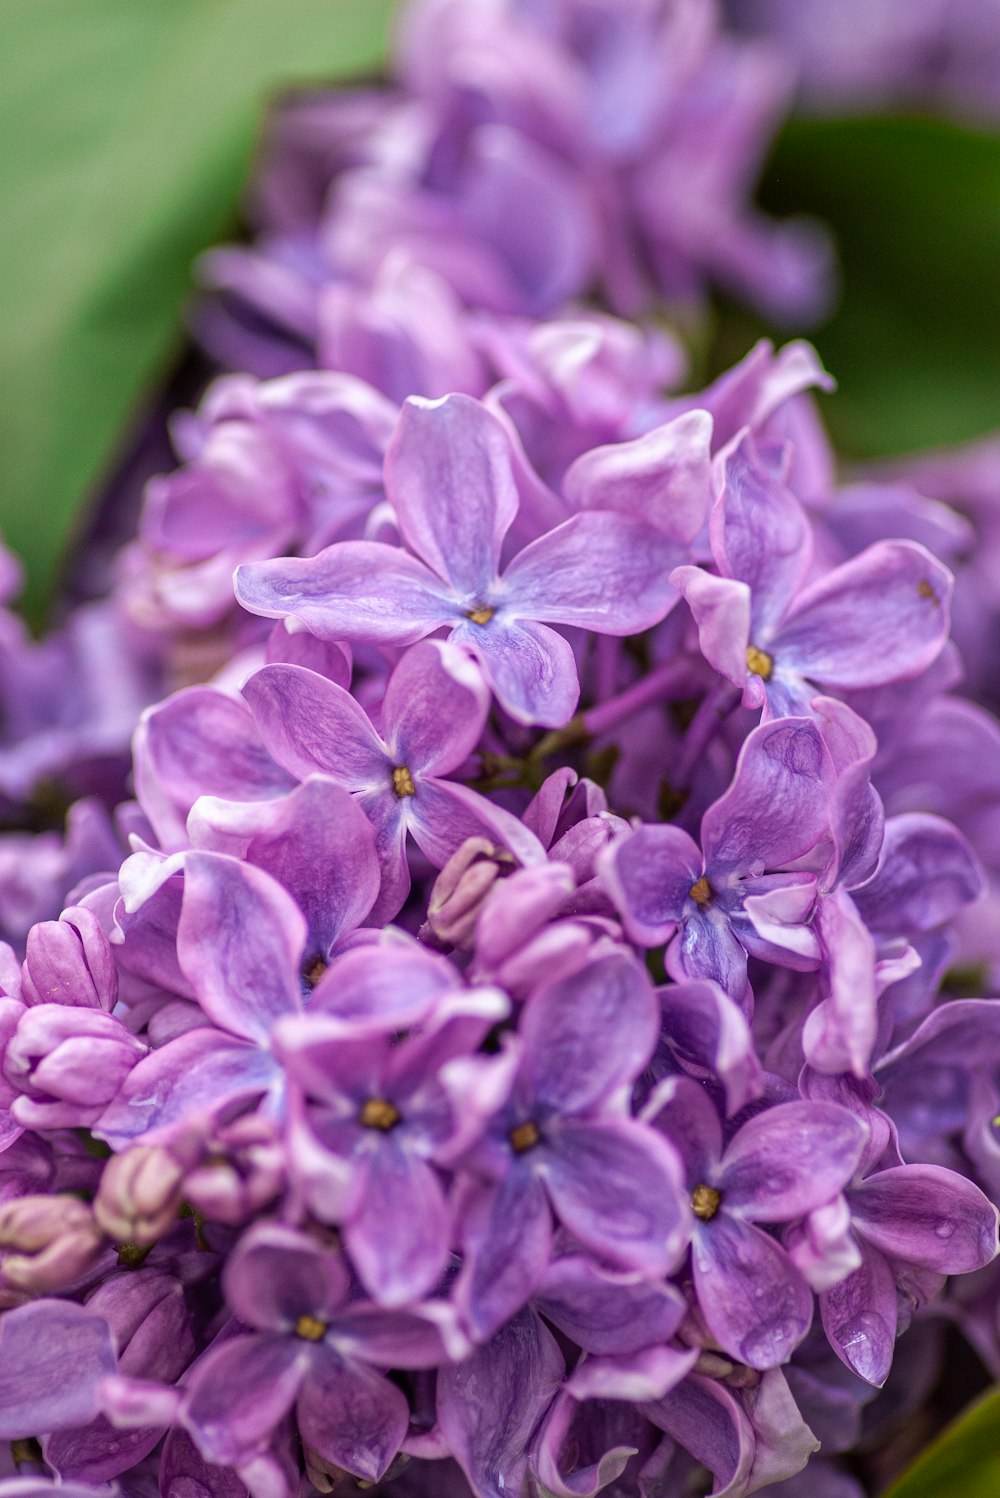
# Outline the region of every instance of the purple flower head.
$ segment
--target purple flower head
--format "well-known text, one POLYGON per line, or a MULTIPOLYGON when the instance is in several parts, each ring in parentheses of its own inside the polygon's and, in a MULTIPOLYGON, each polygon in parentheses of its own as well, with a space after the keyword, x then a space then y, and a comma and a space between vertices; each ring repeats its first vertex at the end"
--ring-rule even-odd
POLYGON ((405 848, 409 833, 435 866, 441 867, 467 837, 484 834, 507 846, 522 860, 540 861, 543 852, 530 832, 515 818, 465 786, 444 778, 464 765, 479 743, 488 710, 488 692, 477 666, 465 652, 445 642, 428 641, 408 650, 389 678, 381 706, 379 732, 354 697, 344 689, 307 670, 291 665, 270 665, 249 679, 243 691, 274 757, 290 773, 303 777, 318 770, 350 791, 372 823, 382 872, 382 892, 376 916, 393 916, 405 899, 410 880, 405 848))
POLYGON ((847 1110, 833 1104, 800 1101, 776 1104, 746 1121, 726 1143, 716 1109, 702 1086, 680 1077, 648 1105, 655 1122, 682 1155, 695 1225, 691 1251, 692 1270, 699 1307, 712 1336, 723 1350, 750 1367, 765 1369, 786 1362, 809 1328, 813 1312, 812 1293, 784 1248, 763 1227, 800 1218, 833 1198, 853 1176, 866 1142, 865 1127, 847 1110))
POLYGON ((476 656, 499 703, 518 721, 559 726, 572 715, 580 689, 569 643, 547 626, 550 621, 615 635, 636 633, 663 618, 673 598, 665 573, 670 544, 646 523, 598 511, 574 516, 521 550, 501 572, 501 545, 519 509, 511 441, 499 420, 469 397, 449 396, 437 402, 407 400, 386 460, 386 491, 396 512, 406 550, 375 542, 343 542, 306 561, 287 559, 238 569, 237 598, 247 609, 271 617, 292 617, 321 637, 405 646, 443 628, 476 656))
POLYGON ((725 486, 713 510, 710 531, 717 576, 696 567, 678 568, 671 577, 686 598, 697 624, 702 652, 713 667, 743 691, 746 707, 765 705, 769 716, 805 712, 817 690, 839 693, 910 679, 931 665, 947 640, 952 579, 947 570, 921 546, 905 541, 880 542, 815 580, 808 582, 811 542, 810 524, 799 502, 777 479, 747 435, 725 459, 725 486))
POLYGON ((572 977, 539 989, 522 1009, 517 1046, 498 1062, 506 1082, 484 1135, 462 1162, 470 1174, 459 1201, 465 1262, 456 1292, 478 1339, 488 1335, 534 1292, 544 1273, 551 1250, 552 1212, 579 1243, 604 1262, 656 1277, 675 1265, 690 1232, 688 1213, 680 1197, 677 1164, 672 1149, 652 1131, 627 1115, 630 1085, 647 1062, 655 1044, 657 1013, 654 993, 635 959, 622 954, 596 959, 572 977))
POLYGON ((612 846, 602 860, 602 875, 634 941, 653 947, 668 940, 668 969, 675 978, 711 978, 739 1002, 746 991, 747 952, 792 967, 817 965, 818 951, 808 924, 816 893, 815 876, 801 872, 775 872, 804 858, 820 844, 829 826, 833 768, 818 730, 808 719, 790 718, 759 726, 745 740, 731 788, 705 812, 701 828, 702 848, 680 828, 666 824, 646 825, 612 846))
POLYGON ((444 1306, 392 1312, 349 1298, 350 1280, 340 1260, 308 1237, 278 1224, 261 1223, 245 1236, 228 1261, 224 1279, 225 1297, 239 1323, 251 1330, 219 1339, 198 1362, 188 1379, 181 1409, 183 1425, 208 1461, 238 1466, 267 1450, 274 1429, 293 1409, 302 1443, 332 1465, 370 1482, 379 1481, 401 1444, 409 1424, 406 1397, 377 1369, 430 1367, 462 1351, 462 1344, 444 1306))

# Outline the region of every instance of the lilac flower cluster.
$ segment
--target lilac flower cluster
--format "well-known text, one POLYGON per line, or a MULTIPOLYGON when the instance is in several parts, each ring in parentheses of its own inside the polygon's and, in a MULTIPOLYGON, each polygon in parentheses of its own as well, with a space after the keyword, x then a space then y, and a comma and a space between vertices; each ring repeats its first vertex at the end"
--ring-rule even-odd
POLYGON ((716 37, 703 4, 435 0, 413 9, 400 54, 407 93, 308 100, 287 113, 261 193, 282 233, 215 264, 238 298, 215 312, 262 362, 221 378, 174 429, 182 466, 149 484, 138 533, 119 557, 117 592, 41 647, 14 635, 2 789, 23 807, 45 766, 77 795, 67 840, 18 833, 26 892, 0 952, 0 1441, 0 1498, 92 1498, 113 1483, 129 1498, 278 1498, 371 1491, 406 1498, 675 1498, 690 1492, 863 1498, 840 1457, 919 1404, 946 1325, 957 1324, 997 1373, 1000 1027, 996 990, 1000 724, 956 692, 962 646, 975 694, 988 701, 986 566, 968 519, 893 472, 841 487, 811 394, 832 384, 807 344, 761 345, 706 391, 680 396, 680 350, 667 335, 559 302, 600 275, 619 311, 659 286, 688 294, 706 260, 671 198, 675 242, 661 239, 650 187, 688 162, 703 230, 755 273, 718 157, 746 139, 745 55, 716 37), (30 652, 67 713, 60 738, 26 686, 30 652), (131 802, 98 786, 133 722, 131 802), (143 666, 92 699, 119 655, 143 666), (893 1361, 901 1333, 919 1355, 893 1361))

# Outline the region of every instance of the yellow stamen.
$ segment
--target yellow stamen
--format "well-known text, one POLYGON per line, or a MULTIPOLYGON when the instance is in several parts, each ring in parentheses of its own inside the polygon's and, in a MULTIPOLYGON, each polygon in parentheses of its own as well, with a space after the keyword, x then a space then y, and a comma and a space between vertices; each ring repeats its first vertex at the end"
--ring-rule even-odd
POLYGON ((321 956, 314 956, 303 968, 302 975, 309 988, 315 988, 327 970, 327 963, 321 956))
POLYGON ((746 650, 746 663, 750 672, 759 676, 765 681, 770 680, 773 672, 773 656, 751 644, 746 650))
POLYGON ((495 615, 495 609, 487 606, 479 606, 467 612, 466 617, 472 622, 480 626, 486 625, 495 615))
POLYGON ((369 1128, 387 1132, 394 1128, 400 1121, 401 1115, 392 1103, 385 1099, 379 1098, 371 1098, 364 1103, 359 1116, 362 1126, 369 1128))
POLYGON ((540 1134, 536 1124, 532 1121, 527 1121, 512 1128, 509 1134, 510 1143, 516 1153, 524 1153, 532 1149, 539 1143, 540 1134))
POLYGON ((689 894, 696 904, 703 907, 710 903, 712 896, 711 886, 706 877, 702 876, 690 887, 689 894))
POLYGON ((398 798, 411 797, 415 795, 415 786, 409 767, 399 766, 392 769, 392 783, 394 792, 398 798))
POLYGON ((917 591, 919 596, 924 599, 932 601, 937 606, 940 601, 931 583, 926 579, 921 579, 917 585, 917 591))
POLYGON ((709 1221, 717 1214, 721 1201, 721 1192, 705 1184, 700 1184, 693 1191, 691 1201, 692 1209, 696 1217, 704 1221, 709 1221))
POLYGON ((327 1331, 327 1324, 312 1315, 304 1314, 297 1319, 295 1326, 295 1334, 302 1339, 312 1342, 317 1342, 323 1339, 327 1331))

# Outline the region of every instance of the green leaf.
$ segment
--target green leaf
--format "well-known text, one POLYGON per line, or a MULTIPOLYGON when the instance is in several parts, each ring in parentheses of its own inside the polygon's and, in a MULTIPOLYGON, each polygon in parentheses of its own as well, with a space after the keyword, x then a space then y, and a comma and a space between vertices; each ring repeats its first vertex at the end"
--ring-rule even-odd
POLYGON ((996 1498, 1000 1490, 1000 1388, 993 1388, 973 1404, 940 1435, 881 1498, 996 1498))
POLYGON ((0 236, 0 306, 4 307, 0 357, 0 526, 8 543, 27 560, 30 583, 29 610, 38 615, 74 520, 110 463, 125 422, 174 357, 182 336, 178 317, 190 284, 190 263, 200 250, 232 230, 265 105, 282 87, 370 70, 384 54, 390 0, 0 0, 0 236))
POLYGON ((797 121, 783 132, 766 173, 762 194, 772 211, 807 211, 830 223, 837 238, 843 271, 843 298, 832 320, 814 335, 816 346, 839 383, 839 395, 823 407, 836 441, 851 456, 874 456, 971 439, 1000 425, 1000 139, 941 121, 893 117, 874 119, 797 121))

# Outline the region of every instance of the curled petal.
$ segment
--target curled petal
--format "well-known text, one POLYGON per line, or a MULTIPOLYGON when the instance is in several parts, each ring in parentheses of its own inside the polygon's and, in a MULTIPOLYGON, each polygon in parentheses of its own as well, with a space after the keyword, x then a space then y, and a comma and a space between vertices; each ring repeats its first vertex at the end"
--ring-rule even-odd
POLYGON ((929 1163, 894 1167, 873 1174, 850 1191, 852 1218, 857 1231, 889 1257, 945 1274, 969 1273, 989 1263, 998 1252, 998 1211, 977 1186, 956 1172, 929 1163))
POLYGON ((894 1277, 883 1253, 860 1239, 860 1264, 852 1273, 820 1295, 820 1309, 824 1329, 831 1346, 845 1365, 870 1384, 881 1387, 888 1376, 891 1367, 897 1331, 897 1291, 894 1277))

